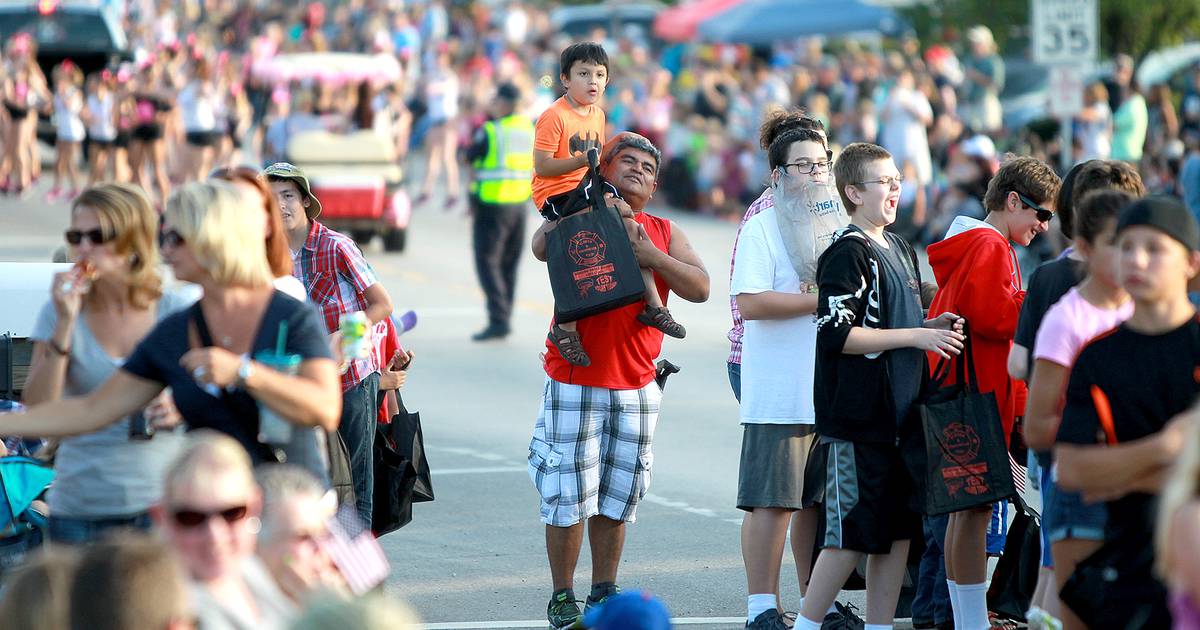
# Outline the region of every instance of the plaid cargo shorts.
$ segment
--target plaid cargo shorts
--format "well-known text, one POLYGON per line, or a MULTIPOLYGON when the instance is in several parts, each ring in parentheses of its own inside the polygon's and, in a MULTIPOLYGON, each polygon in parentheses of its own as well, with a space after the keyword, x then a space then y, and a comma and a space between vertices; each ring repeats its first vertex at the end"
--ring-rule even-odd
POLYGON ((650 481, 652 461, 651 442, 663 393, 654 381, 637 390, 620 390, 560 383, 548 378, 529 450, 529 474, 540 495, 540 519, 549 526, 568 527, 596 515, 601 515, 616 521, 633 522, 638 501, 645 495, 650 481))

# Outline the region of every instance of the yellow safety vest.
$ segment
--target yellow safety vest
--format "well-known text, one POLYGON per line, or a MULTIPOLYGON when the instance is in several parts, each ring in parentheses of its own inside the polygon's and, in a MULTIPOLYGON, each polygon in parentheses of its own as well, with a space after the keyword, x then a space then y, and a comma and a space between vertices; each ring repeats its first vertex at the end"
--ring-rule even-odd
POLYGON ((474 163, 475 180, 472 184, 472 191, 480 202, 494 204, 511 204, 527 202, 531 197, 531 179, 533 172, 533 158, 534 126, 531 120, 521 115, 514 115, 495 121, 486 121, 483 126, 488 142, 488 154, 474 163))

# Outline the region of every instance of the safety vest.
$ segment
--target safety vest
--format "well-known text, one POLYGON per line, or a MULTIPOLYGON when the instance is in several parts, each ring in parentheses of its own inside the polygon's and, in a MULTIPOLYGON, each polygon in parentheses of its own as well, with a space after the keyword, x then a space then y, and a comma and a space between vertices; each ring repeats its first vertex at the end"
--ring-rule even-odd
POLYGON ((487 135, 488 147, 487 155, 474 163, 475 175, 472 190, 480 202, 494 204, 511 204, 527 202, 531 197, 531 179, 533 172, 533 158, 534 126, 529 118, 519 115, 512 115, 497 121, 486 121, 482 127, 487 135))

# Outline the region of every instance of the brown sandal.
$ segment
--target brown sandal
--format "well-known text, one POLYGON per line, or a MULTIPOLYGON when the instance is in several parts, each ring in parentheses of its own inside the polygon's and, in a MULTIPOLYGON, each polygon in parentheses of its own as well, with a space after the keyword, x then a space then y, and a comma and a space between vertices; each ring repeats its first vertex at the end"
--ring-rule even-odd
POLYGON ((588 367, 591 363, 590 359, 583 347, 580 335, 575 331, 568 331, 555 324, 548 334, 548 339, 558 350, 560 354, 569 364, 580 367, 588 367))
POLYGON ((653 307, 647 304, 643 312, 636 316, 638 321, 648 326, 655 328, 672 337, 680 339, 684 338, 686 334, 684 326, 673 319, 669 311, 666 307, 653 307))

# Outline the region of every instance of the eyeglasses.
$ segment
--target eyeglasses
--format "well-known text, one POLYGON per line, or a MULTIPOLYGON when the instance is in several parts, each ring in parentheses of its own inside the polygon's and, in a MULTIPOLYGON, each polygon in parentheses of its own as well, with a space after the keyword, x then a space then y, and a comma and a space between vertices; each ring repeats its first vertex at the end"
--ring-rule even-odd
POLYGON ((79 230, 68 230, 64 232, 64 237, 68 244, 75 246, 80 245, 84 239, 88 240, 92 245, 99 246, 113 240, 113 236, 106 233, 103 229, 99 228, 85 231, 79 230))
POLYGON ((883 176, 876 180, 869 180, 855 183, 854 185, 861 186, 868 184, 882 184, 885 188, 900 187, 904 179, 903 175, 896 175, 894 176, 883 176))
POLYGON ((831 165, 831 161, 826 160, 822 161, 807 161, 783 164, 779 167, 785 174, 789 168, 794 167, 799 174, 810 174, 825 173, 829 172, 831 165))
POLYGON ((187 243, 186 240, 180 233, 173 229, 169 230, 166 230, 161 233, 159 239, 160 248, 164 248, 168 247, 175 248, 187 243))
POLYGON ((1018 192, 1013 191, 1018 197, 1022 204, 1035 211, 1037 220, 1044 223, 1050 221, 1054 216, 1054 212, 1040 206, 1032 201, 1027 197, 1018 192))
POLYGON ((184 509, 177 509, 172 512, 172 517, 178 526, 186 528, 192 528, 200 526, 208 522, 211 518, 219 517, 229 524, 237 523, 246 517, 248 513, 248 505, 239 505, 212 512, 184 509))

